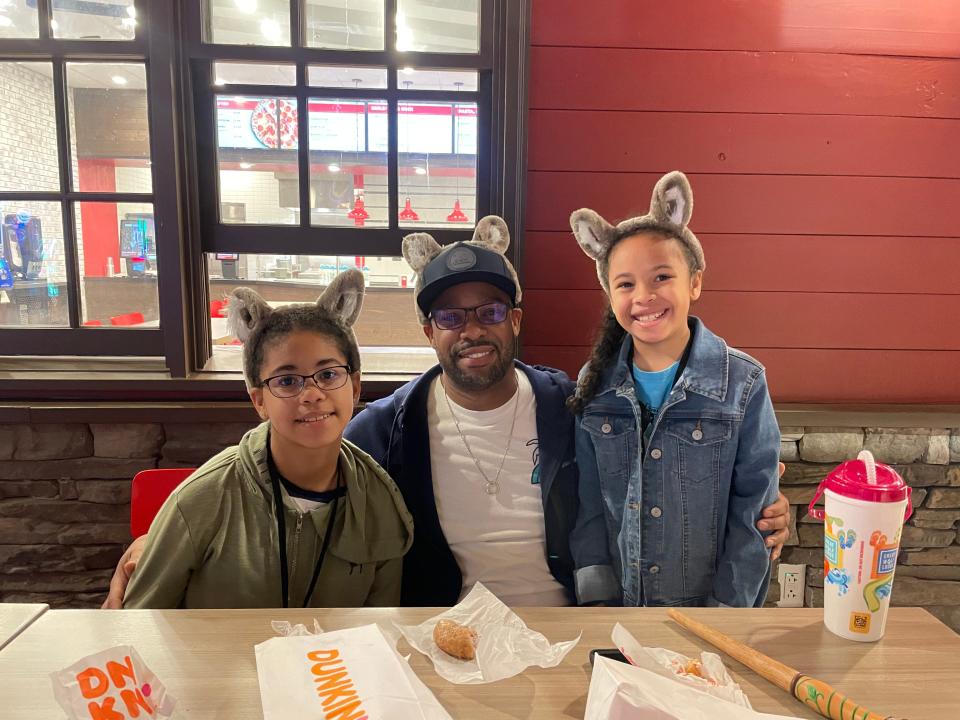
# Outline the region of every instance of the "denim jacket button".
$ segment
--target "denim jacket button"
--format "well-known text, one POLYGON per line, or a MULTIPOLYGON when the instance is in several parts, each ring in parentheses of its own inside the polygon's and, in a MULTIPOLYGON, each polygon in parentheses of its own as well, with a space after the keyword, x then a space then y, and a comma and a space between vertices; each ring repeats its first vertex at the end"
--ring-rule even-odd
POLYGON ((695 429, 692 433, 692 438, 696 441, 698 441, 702 440, 703 436, 703 432, 699 429, 695 429))
POLYGON ((607 434, 611 432, 612 428, 612 426, 608 423, 604 423, 601 427, 601 431, 605 434, 607 434))
POLYGON ((654 506, 656 507, 651 508, 650 513, 652 517, 656 518, 660 518, 662 514, 662 512, 661 508, 654 506))
POLYGON ((651 450, 650 455, 654 460, 658 460, 661 458, 662 454, 661 450, 659 448, 655 448, 651 450))
POLYGON ((648 571, 652 574, 657 574, 660 570, 659 566, 655 565, 654 565, 650 567, 650 571, 648 571))
POLYGON ((639 504, 634 502, 629 504, 629 509, 634 511, 638 509, 639 505, 639 504))

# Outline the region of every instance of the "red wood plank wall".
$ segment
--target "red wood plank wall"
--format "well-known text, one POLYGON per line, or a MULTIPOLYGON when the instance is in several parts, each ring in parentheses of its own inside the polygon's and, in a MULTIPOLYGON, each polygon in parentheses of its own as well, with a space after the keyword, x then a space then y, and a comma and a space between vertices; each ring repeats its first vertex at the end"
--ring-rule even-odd
POLYGON ((960 4, 954 0, 803 0, 690 0, 680 3, 646 0, 533 0, 526 234, 524 252, 524 358, 576 373, 586 357, 604 301, 592 263, 581 253, 569 229, 568 216, 577 207, 592 207, 612 222, 644 212, 655 180, 666 171, 680 168, 690 176, 696 201, 691 226, 704 245, 708 265, 704 295, 694 310, 713 330, 766 364, 774 399, 783 402, 960 403, 960 4))

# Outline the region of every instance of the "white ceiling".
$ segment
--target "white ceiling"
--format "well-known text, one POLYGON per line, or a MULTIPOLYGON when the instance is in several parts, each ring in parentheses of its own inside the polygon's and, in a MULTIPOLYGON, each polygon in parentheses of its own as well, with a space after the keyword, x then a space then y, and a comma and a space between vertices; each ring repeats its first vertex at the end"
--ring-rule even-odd
MULTIPOLYGON (((53 0, 53 36, 59 38, 120 40, 133 39, 136 25, 132 0, 53 0)), ((35 0, 30 7, 25 0, 0 0, 0 37, 38 37, 38 13, 35 0)))
MULTIPOLYGON (((146 89, 145 67, 141 64, 127 63, 73 63, 67 63, 67 77, 68 87, 75 88, 97 88, 121 90, 142 90, 146 89), (125 80, 125 84, 116 82, 114 78, 125 80)), ((52 77, 52 67, 50 63, 31 62, 17 63, 29 71, 40 73, 48 77, 52 77)))
MULTIPOLYGON (((398 44, 401 50, 435 52, 474 53, 478 51, 478 26, 479 0, 398 0, 398 44)), ((383 50, 383 0, 298 0, 303 2, 307 45, 338 49, 383 50)), ((239 44, 289 45, 289 0, 209 0, 208 5, 212 14, 213 40, 220 43, 239 44)), ((53 0, 54 37, 93 39, 133 39, 137 20, 133 14, 134 0, 53 0)), ((0 0, 0 37, 37 37, 37 8, 27 6, 27 0, 0 0)))
MULTIPOLYGON (((403 49, 439 52, 474 53, 478 51, 478 24, 479 0, 398 0, 398 33, 403 49)), ((384 22, 382 0, 304 0, 306 45, 339 49, 376 50, 383 49, 384 22)), ((233 44, 289 44, 289 0, 210 0, 213 22, 213 38, 215 42, 233 44), (280 27, 281 36, 266 37, 263 30, 265 20, 274 32, 280 27)))

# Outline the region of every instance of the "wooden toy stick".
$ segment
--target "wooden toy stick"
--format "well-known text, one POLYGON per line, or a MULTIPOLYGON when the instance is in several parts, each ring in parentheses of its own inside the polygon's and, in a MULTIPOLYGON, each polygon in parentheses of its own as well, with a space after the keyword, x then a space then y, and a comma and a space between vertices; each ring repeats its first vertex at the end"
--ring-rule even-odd
POLYGON ((775 685, 783 689, 804 704, 830 720, 893 720, 864 708, 840 693, 824 681, 804 675, 794 668, 777 661, 743 643, 733 639, 717 630, 674 609, 670 609, 667 616, 691 632, 705 640, 751 669, 775 685))

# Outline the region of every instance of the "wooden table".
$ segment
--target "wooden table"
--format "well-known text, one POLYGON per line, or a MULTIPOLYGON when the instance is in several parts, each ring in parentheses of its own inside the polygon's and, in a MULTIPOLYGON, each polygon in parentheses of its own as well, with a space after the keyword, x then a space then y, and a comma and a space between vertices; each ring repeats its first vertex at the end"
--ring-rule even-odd
POLYGON ((47 604, 34 604, 0 603, 0 651, 49 608, 47 604))
MULTIPOLYGON (((63 717, 51 694, 49 675, 84 656, 118 644, 132 644, 179 702, 176 717, 247 719, 262 717, 253 646, 273 636, 270 619, 283 619, 311 625, 315 616, 326 631, 379 621, 420 622, 436 613, 428 609, 358 609, 350 610, 117 611, 57 610, 46 612, 0 653, 0 706, 4 719, 63 717)), ((870 645, 844 641, 823 629, 821 609, 768 609, 750 610, 690 609, 690 614, 782 661, 825 680, 878 713, 919 720, 959 717, 960 637, 920 608, 893 608, 884 640, 870 645)), ((552 641, 570 640, 583 630, 582 640, 556 669, 533 668, 516 677, 491 685, 454 686, 439 678, 426 658, 414 651, 410 664, 456 720, 479 718, 582 718, 590 676, 588 649, 611 646, 610 631, 619 620, 643 643, 694 655, 707 645, 666 619, 664 609, 540 608, 516 610, 529 626, 544 633, 552 641)), ((819 717, 732 659, 723 659, 757 710, 806 718, 819 717)))

